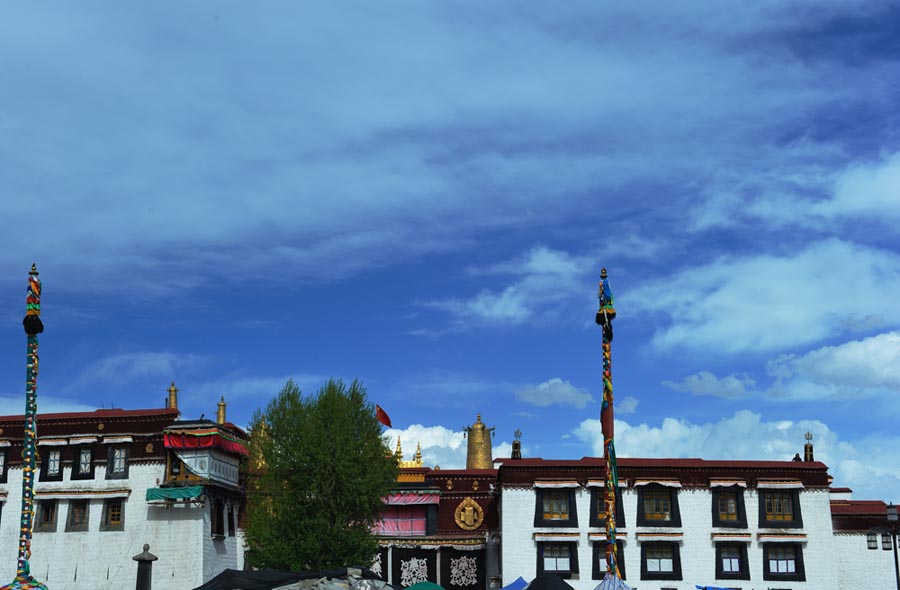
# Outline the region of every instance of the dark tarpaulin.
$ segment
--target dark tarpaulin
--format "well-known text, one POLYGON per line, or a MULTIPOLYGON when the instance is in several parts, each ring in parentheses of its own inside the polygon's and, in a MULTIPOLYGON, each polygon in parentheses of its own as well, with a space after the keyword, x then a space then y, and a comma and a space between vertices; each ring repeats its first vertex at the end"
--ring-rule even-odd
MULTIPOLYGON (((201 586, 195 588, 194 590, 270 590, 306 579, 331 578, 347 578, 347 568, 338 568, 338 569, 314 572, 296 573, 270 569, 252 570, 239 570, 227 569, 201 586)), ((362 570, 362 579, 381 579, 366 568, 356 568, 362 570)))
POLYGON ((557 575, 549 573, 543 573, 538 576, 529 583, 527 590, 574 590, 574 588, 557 575))

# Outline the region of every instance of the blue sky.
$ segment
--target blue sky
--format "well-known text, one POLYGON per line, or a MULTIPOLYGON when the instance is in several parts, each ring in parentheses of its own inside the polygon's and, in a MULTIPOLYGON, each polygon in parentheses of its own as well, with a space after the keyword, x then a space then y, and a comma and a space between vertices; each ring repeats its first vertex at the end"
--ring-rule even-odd
POLYGON ((518 427, 528 456, 574 458, 599 453, 600 331, 593 323, 599 269, 607 266, 619 313, 613 350, 619 455, 789 460, 812 431, 818 457, 858 497, 900 501, 900 305, 900 43, 900 9, 895 2, 839 0, 645 3, 313 2, 25 2, 14 0, 0 9, 0 411, 21 412, 25 369, 24 304, 27 270, 36 261, 44 284, 39 405, 42 410, 159 407, 170 380, 176 380, 185 417, 213 416, 219 395, 229 402, 229 418, 243 424, 291 377, 310 393, 330 377, 359 378, 390 416, 408 454, 421 442, 426 462, 448 468, 465 464, 461 428, 479 413, 496 429, 495 454, 505 454, 518 427))

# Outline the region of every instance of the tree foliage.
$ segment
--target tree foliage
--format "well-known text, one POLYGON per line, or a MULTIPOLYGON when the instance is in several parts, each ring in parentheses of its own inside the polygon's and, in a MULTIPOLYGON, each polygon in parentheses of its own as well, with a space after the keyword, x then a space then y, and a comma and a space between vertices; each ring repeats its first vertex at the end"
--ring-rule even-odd
POLYGON ((397 467, 363 386, 355 380, 348 388, 342 381, 331 380, 313 396, 302 396, 299 388, 290 380, 264 410, 257 410, 251 430, 251 456, 248 484, 246 530, 250 565, 296 571, 309 571, 370 563, 378 548, 370 529, 383 510, 382 499, 395 482, 397 467))

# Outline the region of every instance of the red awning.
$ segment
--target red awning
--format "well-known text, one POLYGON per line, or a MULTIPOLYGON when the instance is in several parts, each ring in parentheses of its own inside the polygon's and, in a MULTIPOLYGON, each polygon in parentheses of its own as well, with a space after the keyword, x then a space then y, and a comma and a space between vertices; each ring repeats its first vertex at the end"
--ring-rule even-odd
POLYGON ((164 434, 164 443, 166 448, 179 449, 217 448, 224 451, 248 457, 248 451, 242 442, 227 436, 216 429, 201 430, 177 432, 168 432, 164 434))

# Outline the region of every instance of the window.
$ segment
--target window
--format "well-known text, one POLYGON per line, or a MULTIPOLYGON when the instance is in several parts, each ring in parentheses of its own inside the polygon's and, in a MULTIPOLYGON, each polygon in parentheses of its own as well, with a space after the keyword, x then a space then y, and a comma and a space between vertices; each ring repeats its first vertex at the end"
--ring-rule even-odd
POLYGON ((114 446, 109 449, 108 453, 106 479, 123 479, 128 477, 128 448, 124 446, 114 446))
POLYGON ((0 483, 7 483, 7 472, 6 451, 0 451, 0 483))
POLYGON ((638 487, 638 507, 637 522, 638 526, 671 527, 681 527, 681 522, 677 499, 677 489, 656 484, 638 487))
POLYGON ((764 580, 782 580, 805 581, 805 573, 802 556, 802 550, 800 544, 794 543, 764 543, 763 548, 763 574, 764 580))
POLYGON ((228 519, 227 523, 228 535, 232 537, 235 536, 235 518, 234 507, 231 505, 229 505, 228 514, 228 519))
POLYGON ((573 574, 578 574, 577 543, 560 543, 538 542, 537 574, 546 573, 552 573, 564 578, 571 578, 573 574))
MULTIPOLYGON (((595 541, 593 544, 593 554, 592 579, 597 580, 602 580, 607 569, 606 554, 608 545, 605 540, 601 541, 595 541)), ((624 547, 622 541, 616 541, 617 550, 616 555, 619 572, 621 579, 625 580, 626 576, 624 556, 624 547)))
POLYGON ((643 542, 641 546, 641 580, 682 580, 679 547, 677 543, 663 542, 643 542))
POLYGON ((212 504, 210 509, 211 533, 212 536, 218 538, 223 538, 225 531, 225 522, 224 524, 225 515, 224 502, 220 499, 216 499, 212 504))
POLYGON ((564 492, 553 491, 544 493, 542 498, 543 512, 543 518, 546 520, 567 520, 569 517, 569 501, 568 494, 564 492))
POLYGON ((759 498, 759 528, 802 528, 802 522, 799 501, 799 490, 788 490, 786 491, 760 491, 759 498))
POLYGON ((100 529, 102 531, 120 531, 124 530, 124 500, 120 498, 115 498, 111 499, 107 499, 104 503, 103 517, 100 529))
POLYGON ((536 489, 536 502, 534 526, 539 527, 574 527, 578 525, 574 489, 540 489, 536 489))
POLYGON ((34 531, 39 532, 55 532, 56 529, 58 500, 39 500, 34 531))
POLYGON ((739 579, 748 580, 750 579, 747 555, 747 545, 743 543, 716 543, 716 579, 739 579))
POLYGON ((743 489, 738 486, 730 486, 732 487, 712 488, 712 522, 714 527, 743 528, 747 528, 747 522, 744 501, 743 489))
POLYGON ((876 534, 872 533, 867 533, 867 549, 872 550, 876 550, 878 547, 878 539, 876 534))
POLYGON ((45 451, 45 455, 42 459, 41 464, 40 481, 59 481, 62 479, 61 454, 61 450, 57 448, 52 448, 45 451))
POLYGON ((71 500, 69 503, 66 527, 66 532, 83 531, 88 531, 88 521, 89 505, 88 500, 71 500))
MULTIPOLYGON (((605 489, 601 487, 593 487, 591 490, 591 511, 589 524, 593 527, 605 527, 606 516, 605 495, 605 489)), ((625 517, 622 500, 621 489, 618 489, 616 493, 616 509, 615 518, 617 527, 625 527, 625 517)))
POLYGON ((71 479, 93 479, 94 475, 93 456, 93 449, 88 446, 75 447, 73 457, 73 466, 71 475, 71 479))

